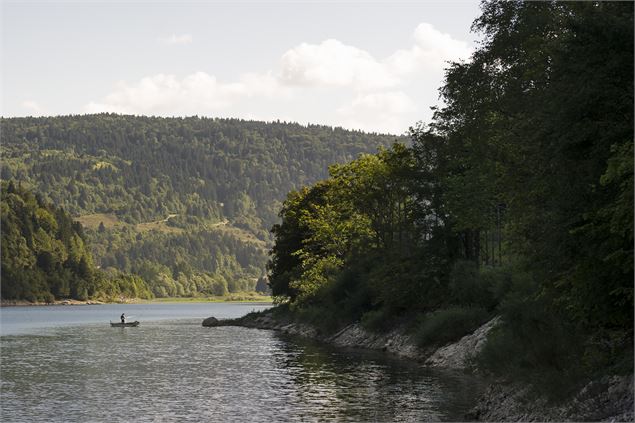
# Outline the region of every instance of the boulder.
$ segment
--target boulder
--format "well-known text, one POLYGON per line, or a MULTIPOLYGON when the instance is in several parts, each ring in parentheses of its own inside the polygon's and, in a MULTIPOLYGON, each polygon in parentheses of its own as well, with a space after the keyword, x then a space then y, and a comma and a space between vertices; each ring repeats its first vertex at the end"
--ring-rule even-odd
POLYGON ((498 316, 483 325, 474 332, 463 337, 457 342, 441 347, 428 358, 425 363, 427 366, 459 369, 463 369, 469 366, 470 361, 477 353, 481 351, 487 341, 487 336, 492 329, 499 323, 500 317, 498 316))
POLYGON ((212 327, 219 326, 220 323, 219 320, 214 317, 208 317, 202 322, 202 326, 207 327, 212 327))

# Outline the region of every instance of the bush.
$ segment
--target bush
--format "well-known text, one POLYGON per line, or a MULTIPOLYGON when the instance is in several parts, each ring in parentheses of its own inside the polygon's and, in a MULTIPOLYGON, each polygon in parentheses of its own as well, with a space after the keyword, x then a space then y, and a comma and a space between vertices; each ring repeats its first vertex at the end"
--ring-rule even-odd
POLYGON ((368 286, 366 282, 368 270, 364 267, 364 263, 359 265, 348 268, 344 268, 336 278, 333 283, 323 287, 318 296, 318 302, 322 304, 330 304, 334 312, 349 323, 359 320, 363 313, 371 308, 371 294, 368 286))
POLYGON ((547 300, 538 297, 530 298, 512 291, 501 304, 502 322, 488 335, 488 341, 477 358, 477 366, 496 375, 503 375, 507 378, 526 382, 552 398, 562 397, 567 395, 584 373, 583 358, 584 344, 578 327, 564 316, 549 306, 547 300))
POLYGON ((490 316, 488 312, 483 308, 477 307, 453 307, 445 309, 439 310, 435 312, 421 317, 415 331, 415 338, 418 345, 420 346, 443 345, 459 339, 475 330, 488 320, 490 316))
POLYGON ((306 323, 316 328, 319 332, 326 333, 333 333, 348 323, 338 311, 336 307, 312 305, 299 308, 296 307, 295 314, 300 322, 306 323))
POLYGON ((491 303, 486 306, 491 309, 492 309, 499 305, 502 300, 512 288, 519 280, 527 275, 512 266, 507 267, 484 268, 480 271, 480 278, 483 285, 486 286, 490 294, 491 303))
POLYGON ((493 279, 497 279, 495 273, 490 269, 480 272, 476 264, 471 261, 457 261, 454 265, 450 274, 450 279, 449 286, 452 303, 467 307, 484 307, 488 309, 493 309, 496 304, 492 290, 493 279))
POLYGON ((367 312, 362 315, 361 321, 361 325, 366 329, 372 332, 385 332, 390 328, 392 320, 391 317, 394 317, 388 308, 381 308, 380 309, 372 310, 367 312))
POLYGON ((444 275, 443 266, 437 262, 433 256, 422 256, 401 259, 397 257, 390 259, 379 257, 375 260, 374 266, 368 275, 368 283, 371 290, 374 304, 379 304, 388 309, 395 315, 406 314, 414 310, 422 311, 435 309, 442 305, 447 295, 447 279, 444 275))

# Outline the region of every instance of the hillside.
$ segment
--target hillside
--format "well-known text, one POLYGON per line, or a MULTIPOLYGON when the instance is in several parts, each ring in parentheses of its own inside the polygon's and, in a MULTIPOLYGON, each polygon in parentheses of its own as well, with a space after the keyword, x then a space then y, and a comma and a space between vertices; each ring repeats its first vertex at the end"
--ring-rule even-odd
POLYGON ((45 202, 37 195, 12 182, 1 184, 2 268, 1 292, 3 300, 22 300, 47 302, 62 298, 72 298, 84 300, 90 298, 111 300, 121 295, 138 298, 148 298, 152 296, 146 284, 137 277, 121 274, 117 272, 108 273, 102 272, 95 268, 81 225, 76 222, 63 210, 45 202))
POLYGON ((277 220, 277 214, 287 191, 325 179, 329 164, 346 162, 365 152, 372 152, 395 141, 396 137, 363 133, 324 126, 257 122, 232 119, 135 117, 110 114, 97 115, 2 119, 2 180, 15 180, 42 196, 43 200, 62 207, 83 225, 97 266, 143 275, 157 296, 192 295, 251 289, 264 270, 270 228, 277 220))

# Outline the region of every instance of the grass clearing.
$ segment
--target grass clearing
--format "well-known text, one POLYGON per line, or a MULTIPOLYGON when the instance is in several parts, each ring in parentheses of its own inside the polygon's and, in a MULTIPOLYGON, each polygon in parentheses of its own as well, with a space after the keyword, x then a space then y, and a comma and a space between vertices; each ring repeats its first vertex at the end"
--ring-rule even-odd
POLYGON ((77 221, 81 223, 84 227, 92 229, 98 229, 99 226, 103 221, 104 227, 108 228, 108 229, 118 225, 122 225, 123 223, 119 221, 116 215, 112 214, 99 213, 95 214, 86 215, 74 218, 77 221))
POLYGON ((180 234, 185 231, 181 228, 174 227, 167 225, 167 220, 156 221, 136 224, 134 229, 138 232, 156 231, 164 233, 173 234, 180 234))
POLYGON ((94 164, 92 168, 93 170, 97 170, 105 168, 109 168, 116 172, 120 171, 119 170, 116 166, 111 163, 103 161, 99 161, 94 164))
POLYGON ((267 248, 266 242, 258 238, 252 233, 246 230, 231 225, 226 221, 216 223, 208 226, 208 228, 222 232, 228 233, 237 239, 243 242, 248 243, 256 244, 259 248, 267 248))

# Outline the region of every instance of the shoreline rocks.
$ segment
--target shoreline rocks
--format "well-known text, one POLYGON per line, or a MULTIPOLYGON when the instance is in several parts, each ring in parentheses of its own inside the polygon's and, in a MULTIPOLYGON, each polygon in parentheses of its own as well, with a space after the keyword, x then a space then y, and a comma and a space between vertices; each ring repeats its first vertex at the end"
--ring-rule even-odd
MULTIPOLYGON (((467 420, 484 421, 634 421, 633 404, 633 374, 625 376, 606 376, 599 380, 591 382, 570 400, 558 405, 549 404, 545 398, 532 396, 529 387, 521 384, 498 381, 491 384, 471 411, 465 416, 467 420)), ((437 348, 421 349, 403 328, 397 328, 387 333, 375 333, 367 331, 358 323, 350 324, 334 334, 323 334, 314 327, 305 324, 286 321, 278 321, 269 313, 264 312, 245 316, 237 319, 219 320, 212 317, 204 320, 203 326, 238 326, 279 331, 287 334, 305 337, 328 343, 340 347, 379 350, 408 359, 416 360, 430 367, 463 370, 468 369, 471 360, 485 344, 488 334, 500 321, 499 316, 487 322, 471 334, 465 336, 456 342, 437 348)))
POLYGON ((366 330, 358 323, 347 326, 333 335, 326 337, 325 341, 336 346, 362 348, 382 351, 406 358, 413 359, 420 361, 431 352, 429 351, 420 349, 415 343, 413 339, 398 328, 387 333, 373 333, 366 330))
POLYGON ((531 393, 529 387, 520 384, 500 383, 494 383, 490 385, 477 404, 466 417, 470 419, 481 421, 517 421, 530 422, 539 421, 570 422, 587 421, 633 422, 635 418, 634 413, 634 385, 633 374, 620 376, 616 375, 605 376, 598 380, 591 381, 572 398, 562 403, 551 404, 543 397, 537 397, 531 393))
POLYGON ((497 316, 481 326, 472 333, 463 337, 457 342, 443 346, 435 351, 425 362, 426 365, 433 367, 442 367, 459 369, 463 369, 468 367, 471 361, 484 346, 487 340, 487 336, 492 329, 498 325, 501 318, 497 316))
POLYGON ((313 326, 301 323, 277 320, 268 313, 253 314, 236 319, 229 319, 219 320, 213 317, 206 318, 201 325, 210 327, 223 326, 236 326, 279 331, 287 334, 305 337, 325 342, 338 347, 359 348, 384 351, 398 356, 423 362, 428 366, 433 367, 463 370, 467 368, 470 358, 479 351, 485 343, 486 337, 490 330, 498 323, 499 319, 495 318, 478 328, 475 332, 464 337, 455 343, 438 348, 420 348, 412 337, 401 326, 386 333, 377 333, 366 330, 358 323, 350 324, 334 334, 323 334, 313 326))

